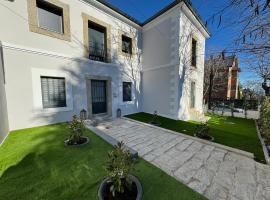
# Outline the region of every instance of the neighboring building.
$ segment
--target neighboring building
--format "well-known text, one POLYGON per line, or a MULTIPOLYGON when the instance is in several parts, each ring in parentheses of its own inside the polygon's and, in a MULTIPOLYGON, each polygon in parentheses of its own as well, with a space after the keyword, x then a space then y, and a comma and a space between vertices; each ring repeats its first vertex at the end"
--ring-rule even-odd
POLYGON ((205 93, 204 99, 207 101, 209 93, 210 71, 211 68, 214 76, 213 80, 213 84, 211 98, 215 100, 223 100, 238 99, 239 97, 239 75, 240 69, 238 65, 238 60, 237 56, 234 55, 226 57, 219 56, 215 58, 211 58, 205 62, 205 74, 204 95, 205 93))
MULTIPOLYGON (((5 76, 5 84, 1 81, 0 93, 6 93, 7 111, 8 125, 11 130, 71 120, 73 114, 79 114, 82 109, 87 109, 89 118, 99 115, 104 115, 116 117, 117 110, 121 109, 123 115, 144 111, 152 113, 156 110, 162 115, 176 119, 191 119, 190 110, 202 113, 204 57, 205 39, 209 37, 209 33, 189 3, 185 1, 177 0, 143 23, 140 23, 106 2, 90 0, 22 0, 18 1, 2 1, 0 7, 0 40, 2 41, 5 76)), ((5 105, 5 100, 0 99, 0 105, 5 105)))

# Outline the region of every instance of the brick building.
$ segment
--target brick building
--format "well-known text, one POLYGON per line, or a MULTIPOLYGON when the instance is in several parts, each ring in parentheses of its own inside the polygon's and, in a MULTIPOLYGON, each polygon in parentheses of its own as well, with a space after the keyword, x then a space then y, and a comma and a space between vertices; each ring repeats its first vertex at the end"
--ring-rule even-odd
POLYGON ((204 99, 207 100, 208 96, 209 88, 210 76, 211 68, 213 71, 214 77, 213 80, 212 96, 211 94, 212 99, 223 100, 234 99, 238 99, 239 97, 239 75, 240 69, 238 65, 238 60, 237 56, 234 55, 225 57, 220 56, 207 60, 205 64, 204 89, 204 99))

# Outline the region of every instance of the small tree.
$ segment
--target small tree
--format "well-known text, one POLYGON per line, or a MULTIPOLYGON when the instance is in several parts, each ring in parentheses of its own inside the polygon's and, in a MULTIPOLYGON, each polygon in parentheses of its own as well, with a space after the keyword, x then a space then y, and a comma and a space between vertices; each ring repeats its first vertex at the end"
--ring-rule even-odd
POLYGON ((131 170, 133 169, 135 162, 132 158, 130 152, 124 148, 124 144, 125 143, 121 142, 116 145, 116 146, 114 150, 108 153, 108 160, 106 169, 109 179, 109 183, 111 183, 110 190, 110 191, 114 197, 117 191, 119 193, 124 193, 126 187, 130 187, 131 183, 128 179, 128 176, 131 170))
POLYGON ((69 124, 69 127, 71 131, 71 134, 69 138, 70 143, 77 144, 80 142, 81 137, 83 133, 84 125, 83 120, 82 120, 75 115, 74 115, 72 120, 69 124))
POLYGON ((260 117, 260 121, 259 119, 260 125, 260 127, 267 140, 268 143, 270 143, 270 98, 268 97, 266 97, 263 102, 262 107, 261 105, 260 117))

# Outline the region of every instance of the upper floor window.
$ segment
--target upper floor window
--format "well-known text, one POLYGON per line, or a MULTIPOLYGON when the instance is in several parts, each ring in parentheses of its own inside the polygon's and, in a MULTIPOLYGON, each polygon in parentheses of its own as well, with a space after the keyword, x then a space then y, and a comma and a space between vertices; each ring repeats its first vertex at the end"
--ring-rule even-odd
POLYGON ((106 28, 97 24, 90 22, 89 23, 88 27, 89 49, 89 59, 99 61, 105 62, 106 60, 106 28))
POLYGON ((65 78, 59 77, 53 77, 41 76, 41 80, 42 98, 43 108, 50 108, 65 107, 67 106, 66 101, 66 91, 65 78))
POLYGON ((191 57, 191 65, 195 67, 196 67, 197 63, 197 40, 193 38, 192 37, 192 42, 191 57))
POLYGON ((51 37, 63 40, 70 41, 71 37, 70 28, 70 16, 69 5, 62 2, 62 0, 27 0, 28 7, 28 11, 29 31, 33 32, 51 37))
POLYGON ((55 32, 63 34, 64 33, 63 24, 63 9, 52 4, 48 2, 41 0, 37 0, 37 4, 38 24, 39 27, 47 29, 51 31, 55 31, 55 32))
POLYGON ((132 54, 132 40, 131 38, 124 35, 122 35, 122 52, 129 54, 132 54))

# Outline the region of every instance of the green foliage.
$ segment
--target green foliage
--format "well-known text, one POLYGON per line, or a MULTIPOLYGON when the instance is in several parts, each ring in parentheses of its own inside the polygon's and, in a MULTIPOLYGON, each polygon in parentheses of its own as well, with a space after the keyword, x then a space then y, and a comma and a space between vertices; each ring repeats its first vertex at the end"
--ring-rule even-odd
POLYGON ((82 120, 75 115, 74 115, 72 120, 69 124, 69 128, 71 131, 71 133, 69 139, 71 141, 74 143, 78 143, 79 142, 81 137, 83 133, 84 128, 84 124, 83 120, 82 120))
POLYGON ((196 135, 201 138, 206 138, 210 137, 209 134, 209 129, 210 129, 207 123, 202 123, 198 125, 197 126, 196 135))
MULTIPOLYGON (((265 160, 264 155, 260 141, 258 137, 254 120, 241 118, 222 116, 209 114, 208 116, 212 118, 207 122, 210 129, 209 133, 214 139, 215 143, 221 144, 235 148, 253 153, 258 160, 265 160)), ((162 128, 164 128, 184 134, 192 136, 196 133, 196 126, 198 122, 191 121, 187 121, 175 120, 159 116, 159 120, 162 128)), ((129 118, 147 123, 151 120, 153 116, 147 113, 138 113, 126 116, 129 118)))
MULTIPOLYGON (((113 150, 113 147, 95 134, 87 129, 84 130, 84 135, 91 138, 91 145, 87 145, 82 148, 67 148, 58 142, 62 140, 66 137, 66 133, 70 130, 65 122, 60 124, 52 125, 14 131, 10 133, 5 141, 0 147, 0 200, 37 200, 41 199, 45 200, 94 200, 98 199, 97 192, 101 182, 106 175, 105 170, 101 170, 107 158, 107 152, 113 150)), ((175 200, 179 200, 180 195, 181 199, 196 200, 207 200, 205 198, 153 165, 140 158, 133 175, 138 177, 144 187, 143 196, 145 200, 162 200, 166 199, 175 200)))
POLYGON ((111 193, 112 192, 113 196, 115 196, 115 192, 122 193, 123 193, 126 185, 127 187, 131 186, 131 184, 128 179, 128 175, 130 172, 134 167, 135 162, 132 158, 130 152, 124 148, 124 144, 125 143, 121 142, 116 145, 116 146, 114 150, 108 153, 108 160, 106 168, 107 173, 110 180, 109 182, 112 184, 110 188, 111 193))
POLYGON ((270 144, 270 97, 265 97, 265 98, 261 107, 260 114, 260 118, 259 122, 262 133, 264 134, 269 144, 270 144))

